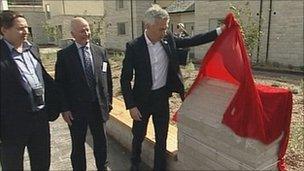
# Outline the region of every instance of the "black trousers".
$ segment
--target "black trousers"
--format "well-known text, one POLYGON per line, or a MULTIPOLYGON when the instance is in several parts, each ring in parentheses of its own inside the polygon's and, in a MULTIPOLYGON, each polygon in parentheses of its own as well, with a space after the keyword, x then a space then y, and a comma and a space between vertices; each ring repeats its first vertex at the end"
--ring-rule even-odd
POLYGON ((73 115, 74 119, 71 126, 69 126, 72 142, 72 146, 71 159, 73 170, 86 170, 86 162, 85 147, 85 143, 87 131, 87 127, 89 126, 93 139, 93 149, 95 160, 96 166, 98 170, 104 170, 106 166, 107 162, 107 140, 106 136, 105 123, 102 121, 101 112, 97 101, 96 103, 88 104, 84 113, 77 113, 77 115, 73 115))
POLYGON ((133 121, 133 125, 132 130, 133 135, 132 148, 131 161, 133 165, 138 165, 141 161, 141 156, 140 158, 142 147, 142 143, 144 139, 146 134, 149 117, 152 115, 152 118, 155 131, 155 135, 156 143, 154 147, 154 170, 158 170, 162 171, 166 170, 166 144, 168 128, 169 120, 169 107, 168 94, 166 88, 160 88, 162 89, 155 90, 151 92, 148 102, 145 104, 137 106, 142 115, 142 121, 133 121))
POLYGON ((3 140, 1 144, 1 164, 3 170, 23 170, 23 165, 24 153, 25 147, 27 147, 30 161, 31 170, 35 170, 39 171, 44 170, 49 170, 50 162, 50 142, 49 123, 47 119, 47 115, 42 111, 37 112, 32 112, 28 113, 29 117, 30 124, 28 124, 28 128, 24 128, 26 131, 26 135, 18 142, 12 142, 3 140))

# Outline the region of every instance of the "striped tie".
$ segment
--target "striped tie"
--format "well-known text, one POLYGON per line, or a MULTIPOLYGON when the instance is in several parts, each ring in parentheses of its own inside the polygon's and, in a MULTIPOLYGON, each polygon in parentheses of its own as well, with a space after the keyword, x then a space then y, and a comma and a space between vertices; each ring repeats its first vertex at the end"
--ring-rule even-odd
POLYGON ((86 46, 84 46, 82 47, 81 48, 83 56, 84 68, 84 69, 87 81, 87 83, 91 91, 93 96, 97 95, 96 94, 96 89, 95 91, 96 83, 95 78, 93 73, 92 62, 90 57, 89 56, 88 47, 86 46))

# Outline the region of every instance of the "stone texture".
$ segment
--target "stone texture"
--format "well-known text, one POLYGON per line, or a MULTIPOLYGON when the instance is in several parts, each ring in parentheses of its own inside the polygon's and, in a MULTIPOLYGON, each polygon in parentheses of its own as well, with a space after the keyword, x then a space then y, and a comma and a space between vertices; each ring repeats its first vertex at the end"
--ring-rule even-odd
POLYGON ((207 78, 200 83, 186 99, 182 105, 179 113, 178 136, 178 157, 182 163, 192 163, 188 169, 217 170, 238 170, 271 169, 276 169, 275 165, 277 161, 277 156, 280 138, 268 145, 266 145, 256 140, 237 136, 232 130, 221 123, 222 117, 230 102, 234 96, 238 87, 229 83, 215 79, 207 78))

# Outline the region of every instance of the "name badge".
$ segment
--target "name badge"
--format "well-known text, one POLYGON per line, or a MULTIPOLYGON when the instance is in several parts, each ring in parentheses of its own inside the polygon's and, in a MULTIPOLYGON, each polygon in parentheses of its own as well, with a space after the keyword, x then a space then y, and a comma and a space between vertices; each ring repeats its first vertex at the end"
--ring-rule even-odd
POLYGON ((103 72, 107 72, 107 62, 103 62, 102 69, 103 72))

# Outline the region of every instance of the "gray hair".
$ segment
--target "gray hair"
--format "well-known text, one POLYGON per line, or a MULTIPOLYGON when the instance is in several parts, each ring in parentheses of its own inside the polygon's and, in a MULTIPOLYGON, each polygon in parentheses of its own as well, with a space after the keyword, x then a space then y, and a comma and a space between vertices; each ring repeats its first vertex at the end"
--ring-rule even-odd
POLYGON ((164 9, 163 9, 157 4, 152 4, 152 7, 151 7, 145 12, 144 21, 145 24, 153 24, 155 21, 155 19, 166 19, 164 18, 170 19, 168 12, 164 9))

